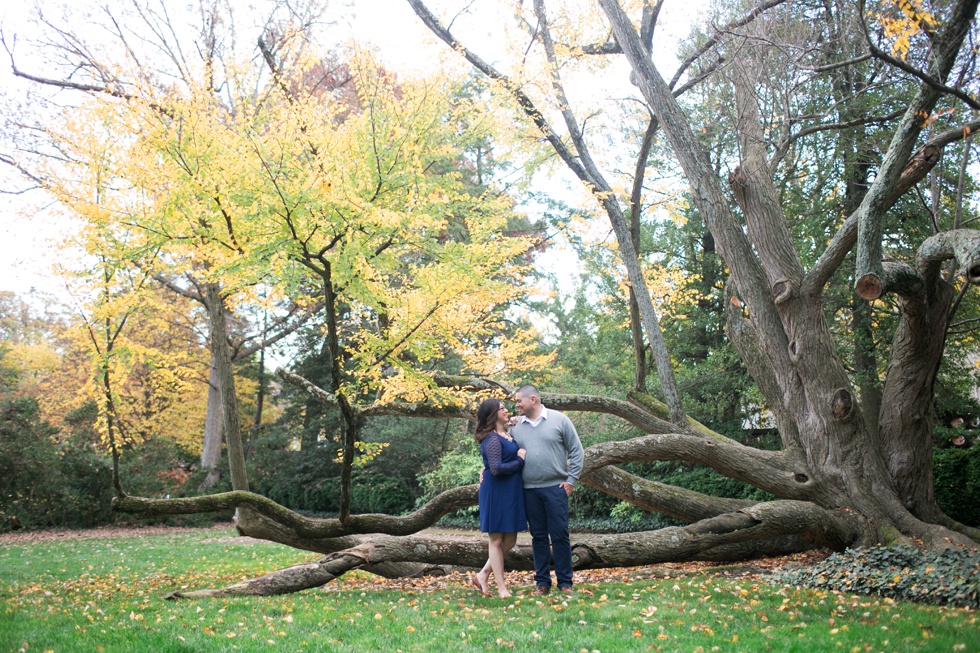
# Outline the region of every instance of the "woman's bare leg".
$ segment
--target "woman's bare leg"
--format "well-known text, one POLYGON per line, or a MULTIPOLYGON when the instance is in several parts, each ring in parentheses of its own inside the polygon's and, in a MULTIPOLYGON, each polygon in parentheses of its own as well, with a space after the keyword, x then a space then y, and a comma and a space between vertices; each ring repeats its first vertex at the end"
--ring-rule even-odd
POLYGON ((482 569, 473 576, 473 582, 483 594, 489 594, 489 575, 492 572, 489 557, 482 569))
POLYGON ((503 542, 507 534, 499 533, 489 533, 488 563, 492 569, 500 598, 509 598, 511 594, 506 586, 504 575, 504 557, 503 542))

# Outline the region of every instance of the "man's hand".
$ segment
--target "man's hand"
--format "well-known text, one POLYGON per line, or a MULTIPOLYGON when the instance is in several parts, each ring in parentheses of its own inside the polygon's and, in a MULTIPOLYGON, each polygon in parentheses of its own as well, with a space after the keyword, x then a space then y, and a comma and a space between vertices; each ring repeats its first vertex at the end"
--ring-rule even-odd
POLYGON ((565 490, 567 496, 571 495, 574 489, 574 485, 570 484, 566 482, 562 482, 559 486, 565 490))

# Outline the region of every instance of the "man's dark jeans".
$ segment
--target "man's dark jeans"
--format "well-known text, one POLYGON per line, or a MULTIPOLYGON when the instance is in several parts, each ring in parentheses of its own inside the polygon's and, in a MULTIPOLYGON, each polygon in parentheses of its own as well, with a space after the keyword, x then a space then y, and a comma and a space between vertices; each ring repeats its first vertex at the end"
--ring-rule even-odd
POLYGON ((538 587, 552 587, 550 569, 553 556, 558 587, 572 587, 572 561, 568 523, 568 496, 563 488, 556 486, 542 488, 525 488, 524 493, 526 511, 529 529, 532 539, 532 548, 535 570, 535 582, 538 587))

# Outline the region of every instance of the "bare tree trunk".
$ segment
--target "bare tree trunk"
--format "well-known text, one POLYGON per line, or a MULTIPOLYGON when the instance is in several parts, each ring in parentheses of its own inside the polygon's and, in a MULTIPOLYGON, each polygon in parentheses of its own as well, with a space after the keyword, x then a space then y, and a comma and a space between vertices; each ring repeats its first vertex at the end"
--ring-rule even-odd
POLYGON ((211 345, 215 367, 221 391, 222 420, 228 451, 230 473, 233 490, 248 490, 248 485, 242 441, 239 411, 230 351, 227 343, 224 299, 221 294, 220 287, 217 283, 209 282, 207 286, 207 304, 211 336, 211 345))
POLYGON ((257 374, 256 407, 250 434, 245 452, 249 454, 257 439, 262 425, 263 410, 266 391, 265 348, 263 347, 260 351, 257 374))
POLYGON ((331 375, 331 392, 341 413, 341 462, 339 516, 341 522, 346 522, 351 515, 352 481, 351 477, 354 458, 358 422, 354 411, 347 399, 341 391, 343 372, 338 324, 338 297, 332 279, 332 269, 329 261, 323 261, 323 267, 320 271, 324 294, 327 323, 327 345, 331 375))
MULTIPOLYGON (((946 260, 945 256, 923 264, 928 267, 926 286, 917 293, 904 295, 901 300, 901 319, 893 340, 892 355, 885 383, 883 400, 888 409, 882 414, 881 431, 883 453, 901 500, 912 513, 924 520, 935 521, 940 513, 935 501, 932 467, 934 412, 934 386, 944 348, 949 314, 955 292, 940 276, 942 262, 946 260)), ((929 240, 922 248, 928 249, 929 240)), ((942 239, 934 236, 930 241, 942 239)))
POLYGON ((207 475, 198 489, 203 492, 208 490, 216 485, 220 479, 219 467, 221 455, 223 436, 223 419, 221 407, 221 394, 219 384, 217 368, 215 362, 215 356, 212 349, 208 382, 208 393, 201 466, 203 470, 207 470, 207 475))

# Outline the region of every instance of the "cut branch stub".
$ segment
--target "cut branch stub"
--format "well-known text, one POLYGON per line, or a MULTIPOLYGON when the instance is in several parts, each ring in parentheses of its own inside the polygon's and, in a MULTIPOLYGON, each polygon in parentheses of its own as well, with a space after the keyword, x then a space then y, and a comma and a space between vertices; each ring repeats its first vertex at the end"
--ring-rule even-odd
POLYGON ((733 191, 737 193, 743 191, 747 184, 747 180, 740 164, 728 175, 728 182, 733 191))
POLYGON ((842 421, 850 417, 853 413, 854 405, 853 396, 848 390, 841 388, 836 391, 831 402, 831 413, 835 421, 842 421))
POLYGON ((793 283, 788 279, 783 278, 775 282, 772 287, 773 298, 776 304, 780 304, 790 299, 794 294, 793 283))
POLYGON ((968 282, 973 285, 980 285, 980 263, 977 263, 969 268, 966 273, 966 277, 968 282))
POLYGON ((883 285, 879 276, 874 273, 868 273, 861 276, 855 283, 855 292, 863 299, 870 301, 877 299, 882 296, 883 285))

